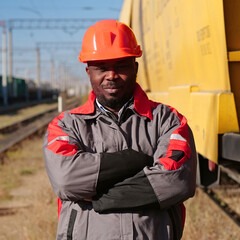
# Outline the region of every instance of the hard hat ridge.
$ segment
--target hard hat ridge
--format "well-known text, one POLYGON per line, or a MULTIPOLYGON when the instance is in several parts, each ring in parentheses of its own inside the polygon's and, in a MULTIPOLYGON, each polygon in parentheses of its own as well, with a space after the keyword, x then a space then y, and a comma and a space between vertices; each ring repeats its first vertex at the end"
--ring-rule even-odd
POLYGON ((142 55, 142 51, 140 47, 137 43, 135 36, 131 29, 126 25, 116 20, 103 20, 98 22, 92 26, 88 28, 84 36, 82 44, 82 50, 80 53, 79 60, 82 62, 112 59, 135 56, 133 57, 139 57, 142 55))

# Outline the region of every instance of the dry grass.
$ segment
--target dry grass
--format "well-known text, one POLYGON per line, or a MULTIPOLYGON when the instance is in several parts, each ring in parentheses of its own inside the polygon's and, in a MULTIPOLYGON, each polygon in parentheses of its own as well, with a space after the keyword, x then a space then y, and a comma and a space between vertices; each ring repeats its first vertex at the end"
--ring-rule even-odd
POLYGON ((240 239, 240 228, 234 223, 230 219, 225 213, 219 211, 219 208, 211 201, 209 199, 200 189, 197 189, 195 197, 186 201, 187 215, 184 233, 183 240, 236 240, 240 239))

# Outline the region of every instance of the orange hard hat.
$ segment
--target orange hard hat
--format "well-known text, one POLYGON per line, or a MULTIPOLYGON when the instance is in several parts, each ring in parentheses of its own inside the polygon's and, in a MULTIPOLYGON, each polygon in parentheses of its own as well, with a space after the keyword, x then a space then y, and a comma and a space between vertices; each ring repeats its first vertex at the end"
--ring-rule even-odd
POLYGON ((136 38, 132 30, 127 25, 120 22, 116 20, 102 20, 88 28, 83 38, 82 45, 82 51, 80 51, 79 61, 85 63, 89 61, 104 60, 120 58, 127 57, 139 57, 142 55, 142 51, 140 47, 137 43, 136 38))

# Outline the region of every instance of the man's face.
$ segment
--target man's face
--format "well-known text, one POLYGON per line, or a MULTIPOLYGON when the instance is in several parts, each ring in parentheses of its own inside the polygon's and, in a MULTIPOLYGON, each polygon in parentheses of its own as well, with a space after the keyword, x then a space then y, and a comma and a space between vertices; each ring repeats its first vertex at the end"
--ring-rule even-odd
POLYGON ((88 66, 86 67, 86 71, 90 79, 91 84, 94 92, 99 102, 108 109, 117 111, 132 97, 135 88, 137 71, 138 69, 138 64, 133 57, 127 57, 129 58, 124 58, 108 60, 94 61, 88 62, 88 66))

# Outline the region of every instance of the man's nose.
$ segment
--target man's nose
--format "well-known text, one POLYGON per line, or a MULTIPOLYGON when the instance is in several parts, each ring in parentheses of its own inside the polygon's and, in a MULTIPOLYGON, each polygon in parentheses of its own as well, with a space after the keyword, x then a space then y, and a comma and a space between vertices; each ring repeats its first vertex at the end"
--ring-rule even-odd
POLYGON ((118 78, 118 74, 116 70, 113 68, 111 68, 107 70, 106 75, 107 80, 116 80, 118 78))

